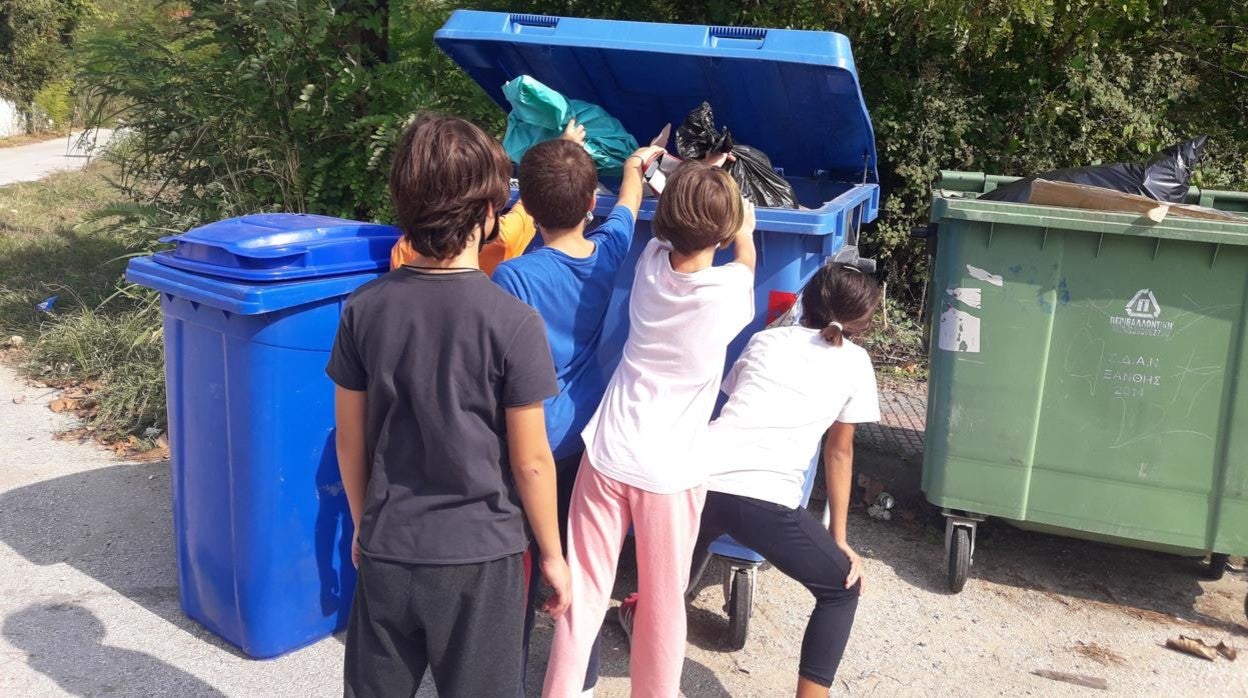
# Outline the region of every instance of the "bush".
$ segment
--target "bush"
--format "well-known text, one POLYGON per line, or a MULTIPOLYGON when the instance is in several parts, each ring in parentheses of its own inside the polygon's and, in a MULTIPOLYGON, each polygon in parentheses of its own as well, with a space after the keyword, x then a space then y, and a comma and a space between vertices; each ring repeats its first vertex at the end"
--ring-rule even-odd
POLYGON ((432 44, 431 35, 449 11, 439 2, 390 3, 378 0, 325 4, 275 0, 250 3, 244 13, 237 2, 190 2, 188 11, 164 27, 148 20, 87 42, 82 80, 103 98, 97 105, 97 119, 117 118, 137 134, 125 167, 125 180, 138 188, 151 187, 175 208, 208 220, 262 210, 310 211, 369 220, 390 218, 384 176, 392 141, 414 112, 427 108, 459 113, 497 130, 502 115, 432 44))
POLYGON ((72 82, 68 79, 63 79, 47 84, 35 96, 33 102, 33 118, 37 126, 53 129, 68 126, 72 117, 73 105, 71 95, 72 82))
POLYGON ((77 25, 93 10, 90 0, 0 0, 0 95, 12 100, 25 110, 29 131, 37 130, 35 103, 38 95, 48 86, 67 77, 70 71, 70 48, 77 25))

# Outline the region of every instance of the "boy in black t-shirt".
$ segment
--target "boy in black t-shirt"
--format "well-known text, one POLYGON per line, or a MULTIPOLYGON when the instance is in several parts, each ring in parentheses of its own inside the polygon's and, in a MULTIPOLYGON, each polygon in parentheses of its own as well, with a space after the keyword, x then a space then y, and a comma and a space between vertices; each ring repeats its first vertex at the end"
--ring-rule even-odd
POLYGON ((497 213, 506 205, 510 162, 499 144, 470 123, 453 117, 419 117, 400 138, 390 176, 391 193, 402 232, 417 254, 414 261, 358 289, 346 302, 327 372, 336 385, 337 456, 356 529, 352 554, 360 573, 346 641, 345 696, 413 695, 428 667, 442 696, 515 696, 519 690, 525 579, 521 554, 527 546, 523 517, 527 517, 541 552, 541 572, 554 591, 545 608, 556 617, 569 605, 568 576, 557 527, 554 463, 544 429, 543 401, 558 392, 543 323, 535 311, 495 286, 478 267, 478 250, 497 233, 497 213))

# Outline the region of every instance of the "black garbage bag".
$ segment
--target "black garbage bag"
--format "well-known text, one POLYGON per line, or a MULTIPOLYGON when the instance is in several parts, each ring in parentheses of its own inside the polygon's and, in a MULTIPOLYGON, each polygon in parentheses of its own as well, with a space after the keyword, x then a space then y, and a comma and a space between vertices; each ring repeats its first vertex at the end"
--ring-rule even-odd
POLYGON ((1030 199, 1031 185, 1035 179, 1082 184, 1142 196, 1166 203, 1182 203, 1187 193, 1190 181, 1207 141, 1207 136, 1200 136, 1162 150, 1145 163, 1121 163, 1089 167, 1061 169, 1028 177, 1000 187, 980 197, 981 200, 1027 203, 1030 199))
POLYGON ((775 171, 768 156, 760 150, 751 146, 735 144, 728 128, 719 131, 715 125, 711 106, 704 101, 701 106, 691 111, 676 132, 677 153, 685 160, 700 159, 710 154, 731 153, 735 159, 727 165, 727 170, 738 184, 744 197, 758 206, 776 208, 799 208, 792 186, 775 171))

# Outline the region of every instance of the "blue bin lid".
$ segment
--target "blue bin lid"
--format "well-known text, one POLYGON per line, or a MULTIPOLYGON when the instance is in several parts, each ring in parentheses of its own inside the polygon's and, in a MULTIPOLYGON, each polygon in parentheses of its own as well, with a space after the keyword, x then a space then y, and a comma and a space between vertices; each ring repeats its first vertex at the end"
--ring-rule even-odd
POLYGON ((844 182, 862 182, 878 182, 874 138, 848 39, 842 34, 827 32, 629 22, 460 10, 454 13, 435 35, 436 43, 504 109, 509 108, 501 90, 503 83, 522 75, 531 76, 567 96, 600 105, 620 121, 639 142, 648 143, 668 121, 679 127, 686 114, 707 100, 713 107, 717 125, 730 129, 736 142, 760 148, 789 176, 827 175, 844 182))
POLYGON ((391 226, 309 214, 272 213, 251 215, 223 220, 193 229, 184 234, 160 239, 175 246, 172 250, 158 253, 153 256, 158 263, 194 273, 247 281, 284 281, 388 269, 390 251, 399 236, 398 228, 391 226))

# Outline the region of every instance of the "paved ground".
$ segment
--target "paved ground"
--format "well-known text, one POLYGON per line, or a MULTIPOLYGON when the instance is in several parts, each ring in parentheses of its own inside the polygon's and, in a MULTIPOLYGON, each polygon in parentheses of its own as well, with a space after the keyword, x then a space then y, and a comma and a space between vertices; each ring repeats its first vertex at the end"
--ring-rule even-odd
POLYGON ((881 421, 877 424, 862 425, 856 433, 858 445, 868 447, 879 453, 895 456, 908 463, 921 463, 927 404, 925 388, 922 384, 907 384, 887 383, 882 385, 880 397, 881 421))
MULTIPOLYGON (((865 557, 869 586, 834 693, 923 695, 1072 694, 1088 691, 1032 675, 1038 668, 1106 678, 1113 693, 1248 695, 1248 660, 1207 662, 1162 649, 1165 638, 1184 632, 1248 647, 1242 604, 1248 585, 1239 573, 1218 582, 1199 581, 1195 561, 1020 532, 989 525, 977 555, 975 577, 958 597, 944 594, 940 533, 917 525, 877 522, 856 513, 851 519, 851 539, 865 557)), ((52 440, 50 435, 70 423, 47 409, 54 392, 19 383, 8 368, 0 367, 0 570, 0 696, 338 696, 342 646, 335 637, 271 662, 249 661, 186 618, 179 611, 171 543, 167 463, 120 463, 90 444, 52 440)), ((742 653, 725 651, 720 568, 715 568, 690 613, 690 639, 683 691, 690 697, 786 695, 792 685, 801 634, 811 603, 804 589, 772 570, 761 571, 750 641, 742 653)), ((619 629, 609 622, 604 629, 605 666, 598 696, 627 696, 627 646, 619 629)), ((549 638, 548 622, 538 628, 531 670, 540 675, 549 638)), ((626 564, 616 598, 632 585, 631 565, 626 564)))
POLYGON ((92 142, 98 147, 106 143, 114 132, 109 129, 100 129, 96 138, 79 139, 80 133, 75 132, 73 139, 61 138, 22 146, 0 149, 0 186, 17 182, 36 180, 56 171, 82 168, 88 161, 87 155, 92 152, 92 142))

